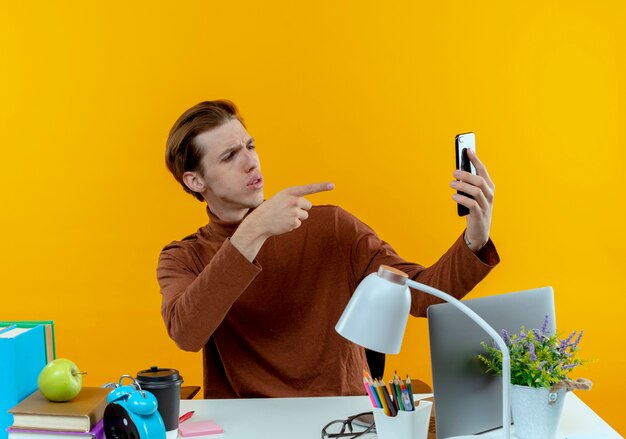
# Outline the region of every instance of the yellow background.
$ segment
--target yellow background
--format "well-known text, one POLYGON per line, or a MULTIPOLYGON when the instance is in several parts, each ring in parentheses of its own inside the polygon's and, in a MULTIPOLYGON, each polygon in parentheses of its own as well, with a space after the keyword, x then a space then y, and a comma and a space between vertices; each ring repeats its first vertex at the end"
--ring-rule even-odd
MULTIPOLYGON (((163 160, 167 130, 183 110, 204 99, 230 98, 238 104, 259 147, 268 196, 289 185, 331 180, 338 186, 334 192, 312 197, 313 202, 339 204, 369 224, 404 257, 426 264, 434 263, 465 227, 452 202, 453 135, 474 130, 480 155, 497 185, 492 235, 503 261, 470 297, 552 285, 556 293, 558 327, 564 332, 583 328, 582 353, 598 361, 577 373, 594 380, 594 390, 577 394, 619 431, 626 433, 622 394, 624 317, 624 167, 626 7, 623 1, 485 2, 348 1, 278 2, 169 2, 9 2, 0 16, 0 120, 2 151, 0 179, 2 319, 55 319, 58 352, 89 372, 84 383, 94 386, 153 365, 179 368, 187 384, 201 384, 201 354, 180 352, 166 334, 159 312, 160 296, 154 271, 161 246, 196 230, 207 221, 202 205, 184 192, 167 172, 163 160)), ((388 368, 430 381, 426 320, 412 320, 401 355, 389 359, 388 368)))

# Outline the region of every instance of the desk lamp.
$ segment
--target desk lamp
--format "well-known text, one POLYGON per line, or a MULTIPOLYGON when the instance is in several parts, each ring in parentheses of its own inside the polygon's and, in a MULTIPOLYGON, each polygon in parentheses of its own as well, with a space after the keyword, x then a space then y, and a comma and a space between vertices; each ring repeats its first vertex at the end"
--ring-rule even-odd
MULTIPOLYGON (((335 328, 340 335, 349 340, 371 350, 392 354, 399 354, 411 304, 410 287, 435 296, 453 305, 465 314, 483 329, 494 339, 502 353, 502 406, 503 438, 510 439, 510 363, 509 350, 500 335, 482 318, 459 300, 448 294, 436 289, 409 279, 407 274, 390 266, 381 265, 377 273, 369 274, 357 287, 335 328)), ((471 438, 476 436, 457 436, 453 439, 471 438)))

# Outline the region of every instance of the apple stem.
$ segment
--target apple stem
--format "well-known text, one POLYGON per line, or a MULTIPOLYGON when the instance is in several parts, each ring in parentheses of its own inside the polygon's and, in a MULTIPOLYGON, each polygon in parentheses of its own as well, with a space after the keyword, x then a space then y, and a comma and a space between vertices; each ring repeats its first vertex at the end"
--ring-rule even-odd
POLYGON ((86 375, 89 373, 87 372, 72 372, 73 377, 74 376, 79 375, 86 375))

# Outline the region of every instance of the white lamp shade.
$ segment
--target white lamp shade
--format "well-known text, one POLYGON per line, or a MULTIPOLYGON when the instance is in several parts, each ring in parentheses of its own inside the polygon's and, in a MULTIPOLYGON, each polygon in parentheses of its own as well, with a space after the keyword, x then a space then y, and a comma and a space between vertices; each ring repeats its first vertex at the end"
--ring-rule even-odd
POLYGON ((353 342, 374 351, 391 354, 396 354, 400 351, 411 304, 411 295, 407 286, 398 284, 379 277, 375 272, 365 278, 356 289, 338 322, 335 328, 340 335, 353 342))

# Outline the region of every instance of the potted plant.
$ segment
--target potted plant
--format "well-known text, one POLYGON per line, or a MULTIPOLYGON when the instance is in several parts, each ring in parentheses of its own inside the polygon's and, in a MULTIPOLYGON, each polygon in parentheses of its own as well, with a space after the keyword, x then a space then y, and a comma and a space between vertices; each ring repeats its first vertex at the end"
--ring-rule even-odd
MULTIPOLYGON (((591 389, 591 381, 584 379, 573 380, 569 378, 573 370, 587 361, 579 358, 579 344, 584 331, 573 332, 564 340, 553 334, 546 333, 550 317, 546 316, 541 329, 526 330, 523 325, 519 333, 509 335, 505 329, 500 332, 510 352, 511 374, 511 404, 516 436, 520 439, 550 439, 555 438, 566 392, 575 389, 591 389)), ((486 373, 502 374, 502 354, 495 343, 489 344, 482 342, 485 352, 477 356, 485 368, 486 373)))

